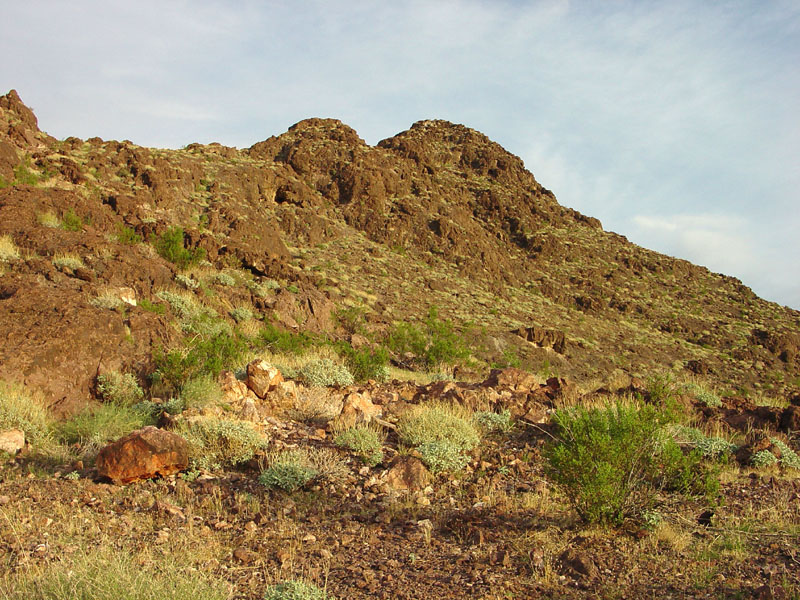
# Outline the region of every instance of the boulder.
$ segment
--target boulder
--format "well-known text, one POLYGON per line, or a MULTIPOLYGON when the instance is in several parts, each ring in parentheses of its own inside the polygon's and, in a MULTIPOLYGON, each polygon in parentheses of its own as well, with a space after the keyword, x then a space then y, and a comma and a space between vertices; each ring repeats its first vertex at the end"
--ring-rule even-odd
POLYGON ((96 464, 99 476, 110 478, 115 484, 126 484, 134 481, 173 474, 188 467, 188 444, 180 435, 151 426, 146 426, 104 447, 97 456, 96 464))
POLYGON ((15 455, 24 448, 25 442, 25 435, 23 431, 19 429, 12 429, 0 432, 0 452, 4 452, 15 455))
POLYGON ((431 482, 431 474, 420 459, 409 455, 397 455, 393 460, 385 476, 385 483, 393 489, 399 491, 418 491, 423 489, 431 482))
POLYGON ((264 399, 266 395, 283 381, 283 377, 278 369, 262 359, 257 359, 247 365, 247 385, 259 398, 264 399))
POLYGON ((234 373, 230 371, 221 371, 218 382, 223 393, 224 401, 229 404, 235 406, 239 406, 243 404, 248 397, 250 390, 244 382, 237 379, 234 373))
POLYGON ((369 423, 373 418, 382 416, 383 412, 382 407, 374 404, 368 391, 360 392, 353 392, 347 395, 344 399, 342 410, 337 420, 337 424, 344 427, 351 427, 356 425, 369 423))

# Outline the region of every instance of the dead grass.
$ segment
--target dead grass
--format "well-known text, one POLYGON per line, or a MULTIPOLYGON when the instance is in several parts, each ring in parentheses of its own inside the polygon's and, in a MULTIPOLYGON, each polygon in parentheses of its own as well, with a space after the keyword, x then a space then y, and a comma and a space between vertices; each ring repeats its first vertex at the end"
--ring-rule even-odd
POLYGON ((2 235, 0 238, 0 261, 10 261, 20 259, 20 252, 10 235, 2 235))

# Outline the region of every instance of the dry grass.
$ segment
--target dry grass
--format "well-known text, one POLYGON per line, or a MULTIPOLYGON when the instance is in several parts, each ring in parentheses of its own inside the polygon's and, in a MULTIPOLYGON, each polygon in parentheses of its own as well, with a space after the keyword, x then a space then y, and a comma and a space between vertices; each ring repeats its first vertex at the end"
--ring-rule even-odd
POLYGON ((53 265, 61 270, 67 269, 68 270, 75 270, 84 267, 85 265, 81 257, 75 253, 56 253, 52 260, 53 265))
POLYGON ((0 238, 0 261, 8 261, 20 259, 20 254, 19 250, 9 235, 2 235, 0 238))
POLYGON ((46 212, 37 214, 37 221, 40 225, 51 228, 61 228, 61 221, 59 217, 55 215, 52 211, 46 211, 46 212))

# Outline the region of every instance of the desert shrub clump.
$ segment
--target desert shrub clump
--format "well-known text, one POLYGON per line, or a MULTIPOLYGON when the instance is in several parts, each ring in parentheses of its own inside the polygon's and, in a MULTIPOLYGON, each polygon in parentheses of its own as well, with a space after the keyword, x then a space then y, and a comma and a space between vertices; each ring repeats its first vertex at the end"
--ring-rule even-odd
POLYGON ((313 464, 307 451, 300 449, 293 449, 281 452, 273 456, 268 467, 259 475, 259 482, 263 485, 284 490, 288 492, 292 492, 299 489, 318 476, 319 472, 313 464))
POLYGON ((581 517, 588 522, 619 524, 626 518, 638 515, 650 507, 656 491, 662 489, 713 495, 719 486, 714 472, 701 465, 701 454, 697 451, 684 452, 674 440, 663 433, 672 416, 662 408, 621 401, 604 407, 591 408, 579 407, 557 411, 553 419, 557 429, 557 438, 545 448, 546 470, 551 479, 560 485, 581 517))
POLYGON ((796 470, 800 470, 800 456, 784 442, 777 438, 773 437, 768 439, 780 455, 780 458, 774 453, 769 450, 762 450, 755 453, 751 456, 750 461, 753 466, 757 468, 762 468, 775 465, 796 470))
POLYGON ((470 354, 468 346, 464 338, 454 330, 452 321, 441 319, 436 308, 432 306, 426 319, 420 326, 404 323, 396 325, 386 340, 387 346, 394 352, 400 354, 411 353, 429 369, 443 364, 451 364, 460 359, 468 358, 470 354))
POLYGON ((466 465, 469 459, 468 453, 480 443, 480 434, 471 415, 466 410, 459 407, 441 403, 417 406, 398 422, 398 434, 402 443, 415 448, 421 453, 423 462, 434 472, 456 470, 466 465))
POLYGON ((341 344, 338 349, 343 357, 346 365, 356 381, 365 381, 369 380, 384 381, 388 378, 388 368, 389 356, 386 348, 382 347, 366 347, 358 349, 353 348, 348 344, 341 344))
POLYGON ((510 432, 514 427, 514 423, 509 410, 505 410, 498 413, 487 411, 480 411, 475 414, 475 420, 481 428, 487 433, 496 433, 494 432, 506 433, 510 432))
POLYGON ((111 402, 87 407, 57 427, 58 434, 62 441, 69 444, 77 444, 81 446, 84 454, 89 455, 93 454, 106 444, 148 424, 152 424, 152 416, 132 406, 111 402))
POLYGON ((312 584, 297 580, 291 580, 270 586, 265 593, 264 600, 336 600, 333 596, 329 595, 323 590, 312 584))
POLYGON ((334 442, 337 446, 349 449, 367 466, 375 466, 383 460, 382 444, 383 440, 381 435, 377 430, 364 426, 357 426, 341 432, 334 438, 334 442))
POLYGON ((324 358, 319 360, 311 361, 300 369, 300 375, 309 385, 322 387, 335 386, 341 387, 350 385, 354 383, 354 378, 346 366, 338 364, 327 358, 324 358))
POLYGON ((9 235, 2 235, 0 238, 0 261, 9 261, 16 260, 20 258, 19 250, 9 235))
POLYGON ((212 470, 228 466, 236 466, 253 458, 258 451, 264 449, 268 441, 266 437, 260 433, 249 423, 241 421, 236 421, 212 418, 203 418, 190 422, 183 422, 177 430, 186 440, 190 447, 189 455, 193 468, 199 468, 212 470))
POLYGON ((128 373, 122 374, 116 370, 97 376, 97 390, 104 401, 126 406, 131 406, 141 401, 144 395, 144 393, 135 375, 128 373))

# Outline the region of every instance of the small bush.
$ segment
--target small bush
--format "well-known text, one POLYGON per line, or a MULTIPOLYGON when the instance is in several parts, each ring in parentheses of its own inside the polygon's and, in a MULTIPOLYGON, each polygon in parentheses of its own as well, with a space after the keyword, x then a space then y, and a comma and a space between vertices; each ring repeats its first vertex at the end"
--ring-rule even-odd
POLYGON ((29 165, 27 162, 19 164, 14 170, 15 185, 27 185, 36 186, 39 182, 40 178, 39 175, 29 169, 29 165))
POLYGON ((218 273, 214 278, 214 283, 224 286, 236 286, 236 280, 230 275, 226 273, 218 273))
POLYGON ((769 466, 775 465, 779 462, 776 456, 768 450, 762 450, 753 454, 750 460, 752 465, 757 468, 763 468, 769 466))
POLYGON ((698 429, 679 425, 668 428, 668 432, 675 441, 682 446, 688 447, 697 450, 704 458, 715 459, 724 457, 736 451, 737 447, 725 439, 720 437, 709 437, 705 435, 698 429))
POLYGON ((374 348, 366 347, 359 349, 353 349, 348 343, 340 346, 346 365, 356 381, 365 381, 369 380, 384 381, 388 378, 388 371, 387 367, 389 360, 388 351, 382 347, 374 348))
POLYGON ((38 223, 45 227, 54 228, 61 228, 61 220, 51 211, 47 211, 37 215, 37 219, 38 223))
POLYGON ((52 421, 43 403, 39 398, 30 394, 21 386, 9 384, 0 381, 0 431, 11 429, 21 429, 25 434, 26 439, 35 444, 47 440, 50 436, 52 421))
POLYGON ((464 451, 470 451, 480 443, 480 435, 469 414, 464 410, 450 405, 437 403, 428 405, 420 405, 402 418, 398 424, 398 434, 402 442, 408 446, 417 447, 428 442, 446 441, 464 451))
POLYGON ((85 266, 82 259, 77 254, 71 253, 57 253, 52 260, 53 265, 63 271, 66 269, 72 271, 76 270, 85 266))
MULTIPOLYGON (((297 394, 289 414, 292 419, 303 422, 326 422, 338 416, 342 409, 342 401, 333 397, 326 388, 298 386, 297 394)), ((283 374, 288 372, 283 369, 279 369, 283 374)))
POLYGON ((18 249, 9 235, 2 235, 0 238, 0 261, 10 261, 20 259, 20 254, 18 249))
POLYGON ((104 445, 148 424, 152 423, 150 416, 138 411, 132 406, 125 406, 113 403, 109 403, 86 408, 57 427, 59 437, 65 442, 71 444, 76 443, 81 445, 85 452, 91 453, 98 450, 104 445))
POLYGON ((236 307, 230 311, 230 315, 236 323, 239 323, 250 320, 254 318, 254 313, 250 308, 241 306, 240 307, 236 307))
POLYGON ((464 468, 469 463, 469 456, 464 453, 462 448, 448 440, 425 442, 417 447, 422 457, 422 460, 432 473, 456 471, 464 468))
POLYGON ((451 364, 460 359, 469 358, 469 349, 464 338, 455 331, 450 321, 440 319, 436 308, 431 308, 422 328, 409 324, 401 324, 397 325, 387 339, 387 344, 392 351, 400 354, 411 353, 424 363, 426 367, 430 368, 445 364, 451 364))
POLYGON ((510 432, 515 427, 509 410, 505 410, 500 413, 496 413, 488 411, 482 411, 475 414, 475 419, 479 426, 487 433, 499 432, 506 433, 510 432))
POLYGON ((142 236, 140 235, 132 228, 120 223, 121 224, 117 224, 117 228, 116 238, 119 243, 126 245, 135 245, 141 243, 143 240, 142 236))
POLYGON ((712 390, 706 387, 696 383, 687 383, 680 389, 685 393, 693 397, 700 402, 710 407, 718 407, 722 406, 721 398, 712 390))
POLYGON ((235 466, 253 458, 256 452, 265 448, 268 440, 249 423, 211 418, 202 418, 188 423, 182 423, 177 431, 186 439, 190 448, 190 460, 194 468, 200 468, 212 470, 228 466, 235 466))
POLYGON ((363 463, 371 467, 376 465, 383 460, 382 442, 383 442, 381 434, 377 431, 368 427, 360 426, 345 430, 335 437, 334 442, 337 446, 346 448, 355 453, 363 463))
POLYGON ((144 395, 143 391, 136 377, 130 373, 122 374, 116 371, 114 371, 97 376, 97 389, 104 401, 114 403, 125 406, 131 406, 141 401, 144 395))
POLYGON ((318 476, 319 472, 313 465, 307 452, 301 449, 285 450, 273 457, 268 468, 262 472, 258 481, 265 486, 282 489, 288 492, 292 492, 299 489, 318 476))
POLYGON ((206 406, 218 403, 223 399, 223 392, 215 378, 209 375, 201 375, 188 380, 182 385, 180 393, 180 399, 184 407, 188 409, 201 409, 206 406))
POLYGON ((671 402, 676 391, 676 386, 673 377, 670 373, 651 375, 646 381, 646 388, 651 400, 654 404, 663 404, 671 402))
POLYGON ((156 304, 145 298, 140 301, 138 305, 144 310, 150 312, 157 314, 165 314, 166 310, 165 305, 161 304, 156 304))
POLYGON ((336 600, 333 596, 328 595, 326 592, 312 584, 301 581, 292 580, 274 585, 269 587, 265 593, 264 600, 336 600))
POLYGON ((300 370, 301 377, 309 384, 313 386, 325 387, 332 386, 347 386, 354 383, 354 379, 347 367, 335 363, 329 359, 320 359, 309 363, 300 370))
POLYGON ((265 324, 259 335, 258 343, 261 348, 267 349, 271 352, 281 354, 285 353, 299 355, 319 342, 314 336, 305 332, 294 333, 282 330, 271 324, 265 324))
POLYGON ((187 249, 184 245, 184 230, 180 227, 170 227, 157 238, 153 240, 153 245, 157 253, 165 259, 175 264, 181 269, 185 269, 192 265, 197 264, 206 257, 205 249, 199 248, 187 249))
POLYGON ((81 231, 84 225, 83 220, 79 217, 70 209, 69 209, 66 214, 62 217, 61 222, 61 226, 64 230, 71 231, 81 231))
POLYGON ((175 280, 182 286, 188 290, 194 290, 198 288, 200 284, 195 280, 191 277, 180 273, 175 276, 175 280))
POLYGON ((124 306, 125 302, 120 298, 118 294, 110 290, 104 290, 88 301, 91 305, 101 309, 111 310, 115 310, 124 306))
POLYGON ((800 456, 784 442, 777 438, 770 438, 770 441, 780 455, 780 459, 772 452, 768 450, 764 450, 754 453, 751 458, 751 462, 756 468, 761 468, 778 464, 783 467, 800 470, 800 456))

